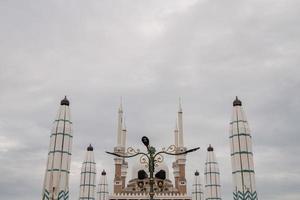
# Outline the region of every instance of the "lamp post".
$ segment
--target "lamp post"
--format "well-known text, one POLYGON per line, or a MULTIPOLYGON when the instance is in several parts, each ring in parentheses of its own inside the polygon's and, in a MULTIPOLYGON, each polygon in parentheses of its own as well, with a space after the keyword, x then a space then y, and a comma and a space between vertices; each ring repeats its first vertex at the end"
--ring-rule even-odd
POLYGON ((123 155, 116 153, 106 151, 106 153, 119 157, 125 158, 129 158, 141 155, 140 159, 140 163, 143 164, 147 164, 150 175, 149 183, 150 187, 149 196, 150 196, 150 200, 153 200, 154 194, 154 179, 153 175, 155 168, 156 165, 157 167, 159 163, 163 162, 163 158, 162 154, 173 155, 181 155, 196 151, 201 148, 199 147, 191 149, 181 152, 176 152, 176 146, 174 145, 170 145, 167 149, 163 148, 161 151, 157 152, 156 153, 156 149, 152 146, 150 146, 150 142, 148 137, 144 136, 143 136, 141 140, 144 145, 145 145, 147 149, 147 153, 142 152, 141 153, 139 149, 136 150, 131 147, 128 148, 126 153, 123 155))

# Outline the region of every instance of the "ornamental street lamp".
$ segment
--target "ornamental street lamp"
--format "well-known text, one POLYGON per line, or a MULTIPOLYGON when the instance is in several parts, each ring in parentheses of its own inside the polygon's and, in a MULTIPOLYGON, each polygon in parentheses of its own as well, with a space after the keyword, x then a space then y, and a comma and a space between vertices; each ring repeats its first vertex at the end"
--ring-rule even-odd
POLYGON ((176 152, 176 146, 174 145, 170 145, 167 149, 163 148, 162 149, 161 151, 157 152, 156 153, 156 149, 152 146, 150 146, 150 142, 148 138, 149 137, 143 136, 142 139, 142 143, 146 146, 147 150, 147 153, 142 152, 141 153, 139 149, 136 150, 131 147, 128 148, 126 153, 122 155, 120 154, 106 151, 106 153, 119 157, 125 158, 129 158, 141 155, 140 159, 140 163, 143 164, 147 164, 150 175, 149 183, 150 187, 149 196, 150 196, 150 200, 153 200, 154 194, 154 179, 153 175, 155 168, 155 167, 159 165, 159 163, 163 162, 164 158, 163 158, 162 154, 173 155, 182 155, 187 154, 191 152, 197 151, 200 147, 195 148, 180 152, 176 152))

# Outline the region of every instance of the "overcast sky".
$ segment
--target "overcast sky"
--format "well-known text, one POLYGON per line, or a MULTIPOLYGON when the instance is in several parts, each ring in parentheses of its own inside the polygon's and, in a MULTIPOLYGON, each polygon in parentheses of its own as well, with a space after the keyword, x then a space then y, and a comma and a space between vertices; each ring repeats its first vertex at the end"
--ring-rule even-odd
MULTIPOLYGON (((79 191, 80 167, 88 144, 93 143, 98 170, 107 169, 111 191, 113 174, 113 158, 105 154, 104 150, 112 150, 116 142, 117 109, 122 95, 128 133, 128 144, 142 149, 140 137, 147 134, 153 145, 159 148, 173 143, 173 136, 179 96, 181 96, 184 115, 184 134, 186 147, 200 146, 201 150, 188 156, 187 165, 188 186, 190 192, 193 172, 197 169, 203 174, 207 146, 211 144, 215 149, 221 172, 222 195, 224 200, 232 199, 232 181, 228 132, 233 100, 237 94, 242 100, 252 133, 258 198, 265 200, 300 200, 300 132, 300 91, 300 0, 151 0, 106 0, 68 1, 60 0, 44 1, 0 0, 0 199, 21 200, 40 199, 48 149, 51 126, 63 96, 67 95, 70 100, 74 128, 73 151, 70 180, 71 200, 78 199, 79 191)), ((129 170, 135 164, 133 159, 129 164, 129 170)), ((166 158, 168 164, 174 158, 166 158)))

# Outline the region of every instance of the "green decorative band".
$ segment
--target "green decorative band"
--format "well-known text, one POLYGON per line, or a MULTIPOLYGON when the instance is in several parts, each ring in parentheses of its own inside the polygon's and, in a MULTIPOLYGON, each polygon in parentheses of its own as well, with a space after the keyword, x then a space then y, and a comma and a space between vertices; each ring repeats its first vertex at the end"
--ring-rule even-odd
POLYGON ((73 123, 69 120, 61 119, 56 119, 58 120, 54 120, 54 122, 60 122, 58 121, 69 122, 71 124, 73 123))
POLYGON ((97 184, 101 186, 103 186, 101 185, 108 186, 108 184, 107 184, 97 184))
POLYGON ((192 194, 203 194, 203 192, 199 191, 195 192, 192 192, 192 194))
POLYGON ((73 136, 67 133, 53 133, 49 136, 52 137, 52 136, 61 135, 68 136, 72 138, 73 138, 73 136))
POLYGON ((204 164, 219 164, 216 162, 207 162, 204 164))
POLYGON ((209 185, 205 185, 205 187, 213 187, 213 186, 217 187, 221 187, 221 185, 215 184, 207 184, 209 185))
POLYGON ((206 198, 206 200, 221 200, 221 198, 220 198, 214 197, 216 198, 206 198))
POLYGON ((248 123, 247 122, 246 120, 237 120, 230 122, 230 124, 242 122, 244 123, 248 123))
POLYGON ((83 162, 83 164, 95 164, 97 163, 93 162, 85 161, 87 162, 83 162))
POLYGON ((48 172, 54 171, 58 171, 63 172, 70 173, 70 171, 61 169, 53 168, 55 169, 47 169, 48 172))
POLYGON ((108 193, 107 191, 103 192, 104 191, 100 191, 96 193, 100 194, 103 193, 105 194, 109 194, 108 193))
POLYGON ((86 171, 85 172, 81 172, 81 174, 96 174, 96 172, 86 171))
POLYGON ((243 169, 245 170, 239 170, 232 172, 232 174, 239 173, 255 173, 254 170, 247 170, 243 169))
POLYGON ((93 197, 81 197, 78 199, 91 200, 95 200, 95 198, 93 197))
POLYGON ((245 133, 240 133, 238 134, 234 134, 228 137, 230 138, 230 139, 234 137, 243 136, 247 136, 251 138, 253 137, 249 134, 245 133))
POLYGON ((52 154, 53 153, 62 153, 70 155, 72 155, 72 154, 66 151, 56 150, 52 151, 49 151, 48 155, 52 154))
POLYGON ((96 187, 96 185, 92 184, 80 184, 80 186, 89 186, 96 187))
POLYGON ((217 172, 205 172, 204 175, 211 174, 218 174, 219 175, 221 173, 217 172))
POLYGON ((241 152, 237 152, 231 153, 231 156, 233 156, 237 154, 246 154, 253 155, 253 153, 251 152, 243 151, 239 151, 241 152))

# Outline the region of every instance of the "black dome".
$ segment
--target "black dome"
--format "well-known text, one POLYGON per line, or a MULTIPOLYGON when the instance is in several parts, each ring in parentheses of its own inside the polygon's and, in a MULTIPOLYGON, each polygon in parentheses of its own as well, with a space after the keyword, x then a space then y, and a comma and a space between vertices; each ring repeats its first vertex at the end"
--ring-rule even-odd
POLYGON ((209 147, 208 146, 207 151, 213 151, 214 150, 212 146, 210 144, 209 147))
POLYGON ((236 98, 233 102, 233 106, 242 106, 242 102, 239 100, 237 96, 236 97, 236 98))
POLYGON ((93 147, 90 145, 92 144, 90 144, 87 149, 87 151, 93 151, 93 147))
POLYGON ((62 101, 61 99, 61 105, 64 105, 69 106, 70 102, 69 101, 66 97, 65 95, 65 97, 62 101))
POLYGON ((102 175, 106 175, 106 173, 104 169, 101 174, 102 175))
POLYGON ((199 176, 199 172, 197 170, 195 173, 195 176, 199 176))

